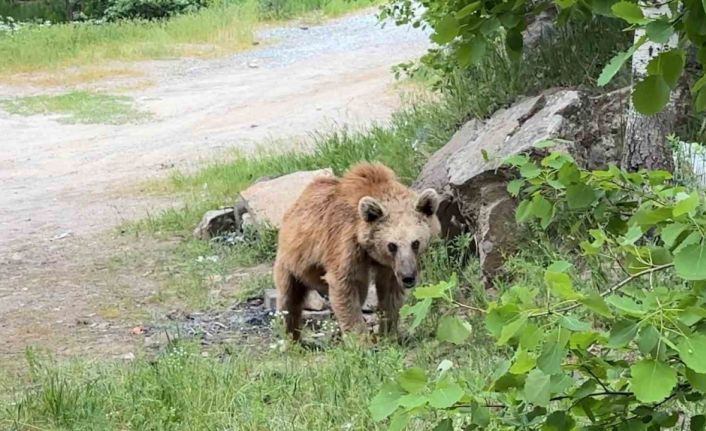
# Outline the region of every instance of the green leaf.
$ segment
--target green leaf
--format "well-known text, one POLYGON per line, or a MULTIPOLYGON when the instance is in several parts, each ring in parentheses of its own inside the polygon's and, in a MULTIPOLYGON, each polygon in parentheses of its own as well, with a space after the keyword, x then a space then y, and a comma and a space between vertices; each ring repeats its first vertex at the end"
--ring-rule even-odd
POLYGON ((422 406, 428 402, 428 398, 426 395, 418 394, 408 394, 399 398, 399 405, 409 410, 422 406))
POLYGON ((641 228, 637 225, 634 225, 629 228, 624 237, 620 243, 623 246, 633 245, 642 237, 643 233, 641 228))
POLYGON ((388 382, 384 384, 380 391, 371 401, 369 407, 373 421, 380 421, 391 415, 399 406, 399 400, 403 393, 400 387, 395 383, 388 382))
POLYGON ((674 259, 674 265, 677 275, 687 280, 706 280, 706 243, 689 245, 677 252, 674 259))
POLYGON ((631 24, 644 24, 646 20, 642 11, 640 7, 635 3, 630 2, 626 1, 621 1, 613 5, 611 9, 615 16, 621 18, 627 22, 631 24))
POLYGON ((582 298, 582 295, 573 289, 571 278, 567 274, 558 272, 546 271, 544 276, 545 282, 552 293, 563 299, 574 300, 582 298))
POLYGON ((587 322, 583 322, 574 317, 570 316, 562 315, 559 320, 560 325, 566 329, 577 332, 578 331, 587 331, 591 329, 591 325, 587 322))
POLYGON ((486 429, 490 422, 490 412, 488 408, 483 405, 477 403, 473 403, 471 410, 472 419, 472 423, 482 428, 480 429, 486 429))
POLYGON ((542 431, 570 431, 575 429, 576 422, 570 414, 564 411, 555 411, 548 416, 543 426, 542 427, 542 431))
POLYGON ((427 316, 432 304, 432 299, 428 298, 422 301, 418 302, 413 306, 405 305, 401 310, 400 314, 404 317, 411 315, 414 315, 414 319, 409 329, 410 331, 414 331, 421 323, 427 316))
POLYGON ((566 192, 567 203, 570 209, 584 209, 589 207, 592 205, 596 198, 593 188, 585 184, 579 183, 567 187, 566 192))
POLYGON ((437 331, 437 339, 458 345, 463 343, 471 334, 471 328, 469 324, 454 316, 445 316, 440 319, 437 331))
POLYGON ((515 167, 520 167, 528 163, 529 161, 529 157, 523 154, 515 154, 511 156, 510 156, 505 159, 504 160, 502 164, 505 165, 509 165, 515 167))
POLYGON ((527 322, 528 318, 526 314, 520 314, 518 318, 503 327, 501 334, 497 341, 497 345, 500 346, 504 345, 517 334, 520 329, 524 327, 527 322))
POLYGON ((566 355, 566 350, 555 341, 551 341, 544 344, 542 352, 537 361, 538 368, 549 375, 551 375, 560 372, 561 368, 561 364, 566 355))
POLYGON ((687 247, 691 245, 698 245, 703 241, 703 237, 700 232, 692 232, 685 238, 674 248, 673 253, 675 256, 687 247))
POLYGON ((559 261, 554 261, 547 269, 547 271, 554 272, 564 273, 570 270, 573 266, 570 262, 562 260, 557 260, 559 261))
POLYGON ((700 78, 700 79, 696 81, 691 90, 692 94, 696 94, 700 90, 706 85, 706 75, 705 75, 700 78))
POLYGON ((702 112, 706 110, 706 88, 702 88, 698 93, 698 94, 694 103, 696 112, 702 112))
POLYGON ((644 316, 645 312, 642 307, 635 302, 630 298, 614 295, 607 297, 606 302, 624 313, 631 316, 638 317, 644 316))
POLYGON ((650 325, 640 330, 640 334, 637 343, 638 347, 640 351, 644 355, 651 354, 658 345, 660 338, 660 333, 654 326, 650 325))
POLYGON ((662 76, 656 75, 652 75, 645 78, 635 86, 632 95, 632 101, 635 108, 638 112, 644 115, 653 115, 661 111, 668 102, 670 95, 670 87, 662 76))
POLYGON ((622 347, 626 345, 631 341, 632 341, 637 334, 638 330, 638 324, 629 320, 621 320, 616 322, 611 329, 609 340, 609 347, 622 347))
POLYGON ((644 359, 631 366, 631 376, 630 380, 632 389, 637 399, 644 403, 652 403, 662 401, 668 397, 677 383, 677 372, 669 366, 661 362, 650 359, 644 359))
POLYGON ((429 403, 431 407, 438 409, 445 409, 451 407, 461 399, 464 394, 463 389, 456 383, 450 383, 437 388, 429 395, 429 403))
POLYGON ((426 373, 422 368, 413 367, 406 370, 399 375, 397 379, 399 386, 406 391, 410 393, 419 393, 426 387, 427 381, 426 373))
POLYGON ((624 52, 621 52, 614 56, 604 68, 601 73, 597 81, 597 85, 602 87, 608 84, 621 68, 624 64, 634 53, 640 44, 634 44, 631 48, 624 52))
POLYGON ((452 276, 449 280, 440 282, 434 285, 420 287, 414 290, 414 294, 415 298, 419 299, 432 298, 441 298, 445 296, 446 292, 453 288, 457 286, 457 280, 455 276, 452 276))
POLYGON ((515 218, 517 223, 522 223, 526 221, 531 217, 532 213, 532 208, 530 200, 522 200, 519 204, 516 210, 515 218))
POLYGON ((537 346, 538 346, 541 340, 542 332, 536 324, 530 323, 523 328, 521 333, 519 337, 520 346, 525 349, 532 350, 537 346))
POLYGON ((438 21, 434 29, 437 32, 430 37, 436 43, 440 45, 445 45, 452 41, 458 34, 460 27, 458 20, 453 15, 446 15, 438 21))
POLYGON ((527 402, 534 404, 538 406, 545 407, 549 404, 550 396, 551 376, 539 370, 536 369, 528 374, 524 388, 524 395, 527 402))
POLYGON ((674 246, 678 238, 687 228, 687 226, 681 223, 673 223, 664 227, 661 232, 660 236, 665 246, 670 249, 674 246))
POLYGON ((480 9, 481 3, 480 1, 475 1, 465 6, 461 9, 456 12, 456 18, 460 20, 461 19, 473 13, 479 9, 480 9))
POLYGON ((482 59, 485 54, 487 44, 485 39, 479 36, 472 39, 467 43, 459 47, 457 51, 457 56, 459 63, 462 67, 466 67, 470 65, 476 64, 482 59))
POLYGON ((444 419, 436 425, 432 431, 453 431, 453 424, 452 419, 448 418, 444 419))
POLYGON ((675 50, 666 51, 655 56, 648 63, 646 70, 649 75, 659 75, 663 77, 669 86, 673 88, 683 68, 683 57, 679 56, 680 50, 675 49, 675 50), (676 71, 678 74, 674 75, 676 71))
POLYGON ((541 173, 541 169, 534 163, 533 162, 522 165, 520 169, 520 175, 525 178, 530 179, 538 177, 541 173))
POLYGON ((613 314, 605 301, 601 296, 594 292, 592 292, 580 300, 580 302, 593 312, 601 316, 609 318, 613 317, 613 314))
POLYGON ((698 391, 703 394, 706 394, 706 374, 697 373, 687 367, 686 371, 686 375, 687 379, 692 386, 698 391))
POLYGON ((525 183, 525 181, 520 179, 516 179, 518 180, 513 180, 508 183, 507 189, 510 194, 514 197, 518 196, 522 187, 525 183))
POLYGON ((391 418, 389 428, 388 426, 388 431, 401 431, 405 429, 408 423, 411 415, 407 412, 398 412, 391 418))
POLYGON ((678 345, 678 352, 681 359, 688 367, 697 373, 706 373, 706 335, 700 334, 696 334, 682 339, 682 340, 678 345))
POLYGON ((506 46, 511 53, 515 53, 517 54, 522 52, 523 46, 523 38, 522 33, 519 29, 515 28, 507 31, 505 42, 506 42, 506 46))
POLYGON ((672 25, 668 21, 660 20, 656 20, 647 24, 646 29, 646 33, 648 38, 652 41, 659 44, 663 44, 667 43, 674 32, 672 25))
POLYGON ((525 350, 523 349, 519 349, 516 354, 513 364, 509 371, 513 374, 522 374, 526 373, 535 367, 536 363, 536 359, 525 350))
POLYGON ((702 414, 698 415, 692 416, 690 420, 689 431, 703 431, 706 427, 706 416, 702 414))
POLYGON ((682 215, 691 213, 698 208, 699 204, 699 197, 698 192, 694 192, 683 199, 678 201, 675 205, 673 209, 673 213, 674 217, 678 217, 682 215))

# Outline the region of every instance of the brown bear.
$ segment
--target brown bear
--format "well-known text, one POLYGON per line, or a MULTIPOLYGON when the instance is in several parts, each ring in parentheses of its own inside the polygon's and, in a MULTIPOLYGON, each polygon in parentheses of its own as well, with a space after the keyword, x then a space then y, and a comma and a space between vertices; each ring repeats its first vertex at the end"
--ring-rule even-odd
POLYGON ((398 181, 393 171, 380 163, 362 163, 352 167, 342 178, 324 177, 314 179, 284 216, 279 235, 279 241, 273 276, 277 290, 277 309, 285 315, 286 330, 296 341, 300 337, 303 300, 309 288, 323 292, 328 291, 333 310, 342 331, 364 332, 366 328, 362 308, 371 280, 376 285, 381 333, 396 332, 399 312, 408 290, 415 286, 419 278, 419 259, 433 237, 440 233, 440 225, 436 214, 439 200, 437 193, 431 188, 418 194, 398 181))

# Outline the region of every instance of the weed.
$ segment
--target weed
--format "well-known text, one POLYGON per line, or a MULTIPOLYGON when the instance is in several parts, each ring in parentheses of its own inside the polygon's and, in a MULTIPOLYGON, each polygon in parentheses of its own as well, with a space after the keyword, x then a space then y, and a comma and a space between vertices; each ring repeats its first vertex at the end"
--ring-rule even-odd
POLYGON ((73 91, 58 95, 45 95, 24 97, 8 100, 0 101, 0 106, 11 113, 22 115, 57 114, 63 115, 59 121, 67 123, 90 123, 123 124, 140 121, 148 118, 149 114, 136 110, 133 106, 132 99, 126 96, 115 96, 83 91, 73 91))

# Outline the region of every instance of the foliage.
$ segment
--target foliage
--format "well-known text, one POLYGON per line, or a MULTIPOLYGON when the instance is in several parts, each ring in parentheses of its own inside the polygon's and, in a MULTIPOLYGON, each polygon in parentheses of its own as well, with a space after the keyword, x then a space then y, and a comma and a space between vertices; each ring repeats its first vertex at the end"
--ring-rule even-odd
POLYGON ((124 19, 145 19, 149 20, 167 18, 176 15, 186 13, 192 13, 205 6, 205 0, 111 0, 110 4, 106 9, 104 13, 104 18, 109 21, 114 21, 124 19))
MULTIPOLYGON (((551 3, 535 2, 524 0, 509 2, 498 0, 473 1, 463 0, 424 2, 425 8, 421 14, 417 13, 415 5, 411 0, 393 0, 384 8, 383 16, 393 16, 399 24, 411 23, 415 26, 429 26, 433 29, 432 40, 443 49, 432 49, 426 59, 427 63, 435 67, 448 68, 448 53, 455 64, 465 68, 478 64, 499 38, 503 41, 506 51, 511 58, 520 59, 523 48, 523 31, 528 21, 550 6, 558 10, 558 20, 561 25, 571 20, 600 16, 618 19, 631 30, 644 30, 646 35, 636 42, 630 49, 619 53, 606 64, 598 79, 598 85, 605 86, 632 56, 639 45, 649 41, 658 44, 666 43, 674 34, 681 40, 678 47, 659 54, 647 66, 647 76, 633 87, 633 103, 638 111, 647 115, 661 111, 668 101, 671 90, 675 88, 684 70, 687 49, 692 45, 698 50, 697 60, 702 66, 706 65, 706 10, 700 0, 674 1, 665 2, 671 12, 670 16, 647 17, 636 1, 622 0, 555 0, 551 3)), ((692 86, 697 111, 706 110, 706 75, 692 86)))
MULTIPOLYGON (((591 172, 579 169, 570 156, 552 152, 538 163, 525 156, 512 156, 506 164, 518 169, 520 175, 507 189, 520 199, 516 220, 570 245, 564 256, 574 256, 573 261, 558 259, 545 266, 543 286, 517 282, 481 312, 485 317, 485 327, 500 348, 507 349, 509 359, 500 363, 495 373, 482 385, 470 385, 453 370, 459 366, 443 360, 435 374, 415 367, 404 371, 393 381, 387 382, 371 403, 371 413, 378 421, 390 417, 390 429, 401 429, 412 417, 428 417, 432 411, 442 419, 435 429, 452 429, 452 423, 465 424, 467 429, 618 430, 656 430, 674 427, 678 421, 691 421, 692 429, 703 429, 705 417, 699 413, 706 393, 706 297, 706 209, 702 194, 671 183, 671 174, 662 171, 629 173, 615 167, 591 172)), ((413 327, 423 321, 434 300, 453 308, 454 277, 450 281, 415 290, 416 304, 407 307, 404 313, 414 318, 413 327)), ((463 312, 440 320, 436 338, 460 346, 473 341, 466 316, 470 306, 456 305, 463 312)))

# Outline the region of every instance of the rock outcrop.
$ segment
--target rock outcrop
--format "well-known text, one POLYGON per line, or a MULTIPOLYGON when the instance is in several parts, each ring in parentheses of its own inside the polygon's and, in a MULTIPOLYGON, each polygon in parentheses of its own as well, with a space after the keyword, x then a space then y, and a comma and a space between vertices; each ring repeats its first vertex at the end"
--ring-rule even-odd
POLYGON ((550 90, 537 96, 526 98, 507 108, 498 111, 485 121, 472 120, 463 126, 448 143, 430 158, 414 185, 417 190, 432 187, 444 196, 439 214, 444 233, 450 236, 466 230, 473 233, 481 262, 481 268, 487 283, 502 272, 505 256, 514 252, 517 242, 518 228, 515 222, 515 202, 506 189, 507 183, 516 174, 502 166, 507 157, 517 154, 525 154, 540 158, 547 152, 535 146, 542 141, 553 140, 561 142, 558 148, 571 154, 581 166, 592 170, 620 160, 621 124, 627 94, 624 90, 595 98, 574 90, 550 90))

